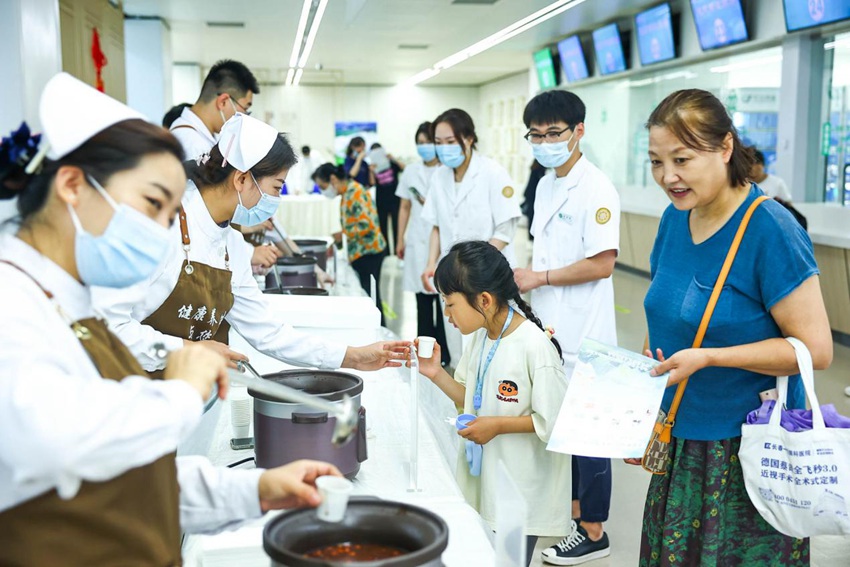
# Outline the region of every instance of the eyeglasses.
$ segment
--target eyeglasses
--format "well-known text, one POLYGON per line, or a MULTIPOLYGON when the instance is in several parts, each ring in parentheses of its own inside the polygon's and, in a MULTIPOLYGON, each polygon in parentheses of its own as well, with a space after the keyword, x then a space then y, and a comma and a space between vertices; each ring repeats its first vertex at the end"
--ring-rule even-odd
POLYGON ((559 131, 549 131, 543 134, 534 133, 530 132, 525 135, 524 138, 529 144, 539 144, 544 142, 549 143, 553 143, 558 142, 560 137, 567 131, 571 130, 570 125, 566 128, 559 131))
POLYGON ((230 101, 241 110, 242 113, 249 116, 251 115, 251 110, 242 105, 238 100, 228 93, 218 93, 221 94, 228 94, 230 101))

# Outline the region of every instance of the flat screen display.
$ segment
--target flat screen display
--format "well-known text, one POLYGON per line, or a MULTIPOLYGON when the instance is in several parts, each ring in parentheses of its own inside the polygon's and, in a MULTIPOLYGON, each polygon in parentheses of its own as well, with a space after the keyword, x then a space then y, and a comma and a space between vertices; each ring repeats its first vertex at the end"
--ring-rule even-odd
POLYGON ((619 29, 615 22, 604 27, 595 30, 592 34, 595 52, 600 71, 604 75, 625 71, 626 67, 625 59, 619 29))
POLYGON ((748 33, 740 0, 691 0, 691 5, 700 43, 703 50, 709 50, 749 40, 748 33))
POLYGON ((556 75, 554 63, 551 51, 548 47, 534 53, 534 58, 539 84, 541 89, 551 88, 557 86, 558 81, 556 75))
POLYGON ((789 32, 843 20, 850 19, 850 1, 846 0, 783 0, 785 12, 786 26, 789 32))
POLYGON ((581 42, 578 36, 572 36, 559 42, 558 45, 562 68, 564 69, 568 82, 571 83, 588 78, 589 74, 581 42))
POLYGON ((673 29, 670 5, 665 3, 636 15, 636 27, 641 64, 646 65, 669 60, 675 57, 673 29))

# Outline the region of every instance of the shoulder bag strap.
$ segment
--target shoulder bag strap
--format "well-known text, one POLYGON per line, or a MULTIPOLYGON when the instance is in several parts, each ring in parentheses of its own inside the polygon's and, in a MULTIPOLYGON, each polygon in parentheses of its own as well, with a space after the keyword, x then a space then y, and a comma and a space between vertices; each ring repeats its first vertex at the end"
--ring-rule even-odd
MULTIPOLYGON (((739 248, 749 222, 756 208, 764 201, 769 198, 762 195, 753 202, 745 213, 741 221, 736 234, 733 240, 711 294, 691 348, 699 348, 702 343, 714 310, 739 248)), ((686 377, 678 386, 666 419, 667 423, 672 427, 689 378, 686 377)))

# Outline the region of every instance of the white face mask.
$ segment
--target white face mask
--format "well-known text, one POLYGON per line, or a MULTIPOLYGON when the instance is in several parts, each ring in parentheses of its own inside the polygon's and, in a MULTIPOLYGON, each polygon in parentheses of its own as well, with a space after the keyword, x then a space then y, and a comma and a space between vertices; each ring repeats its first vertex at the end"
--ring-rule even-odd
POLYGON ((321 190, 322 194, 329 199, 333 199, 338 195, 338 191, 330 182, 327 187, 321 190))
POLYGON ((577 147, 577 143, 570 150, 569 145, 575 135, 574 131, 570 138, 566 141, 561 142, 533 144, 532 151, 535 158, 541 165, 547 168, 555 168, 560 166, 567 162, 577 147))

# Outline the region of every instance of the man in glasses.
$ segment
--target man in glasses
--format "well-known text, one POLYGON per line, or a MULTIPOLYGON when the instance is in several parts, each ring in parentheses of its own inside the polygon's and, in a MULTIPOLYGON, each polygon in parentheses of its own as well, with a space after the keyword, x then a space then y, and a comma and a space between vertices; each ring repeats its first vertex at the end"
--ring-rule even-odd
POLYGON ((203 83, 201 92, 195 104, 183 109, 182 114, 171 124, 170 131, 181 143, 188 159, 193 159, 210 150, 216 143, 218 133, 226 120, 238 112, 250 115, 253 95, 260 92, 256 78, 244 64, 231 60, 220 60, 211 68, 203 83))

